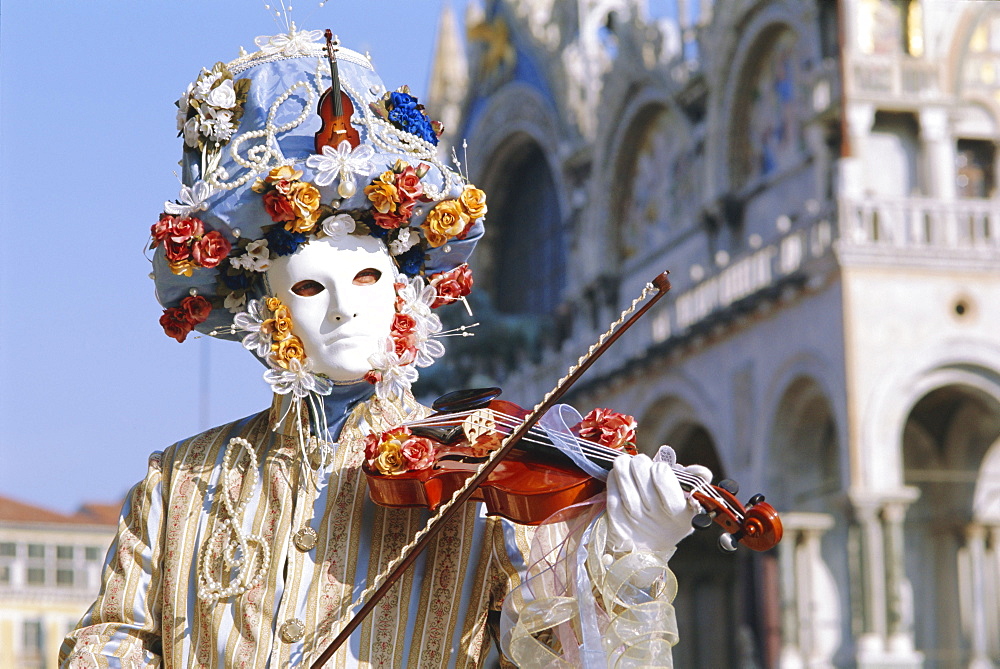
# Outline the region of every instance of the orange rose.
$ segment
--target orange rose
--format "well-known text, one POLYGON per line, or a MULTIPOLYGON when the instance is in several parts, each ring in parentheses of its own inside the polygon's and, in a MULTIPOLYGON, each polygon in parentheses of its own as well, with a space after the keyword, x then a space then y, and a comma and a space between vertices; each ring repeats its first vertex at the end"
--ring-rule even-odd
POLYGON ((271 336, 277 341, 283 340, 291 336, 292 320, 287 318, 272 318, 264 321, 261 326, 261 331, 271 336))
POLYGON ((301 178, 304 172, 295 169, 289 165, 284 165, 279 167, 272 169, 266 179, 267 182, 272 184, 278 181, 285 180, 297 180, 301 178))
POLYGON ((475 220, 482 217, 487 213, 486 196, 483 191, 470 184, 465 186, 459 198, 460 203, 470 219, 475 220))
POLYGON ((274 353, 276 362, 282 367, 288 369, 288 361, 292 359, 304 360, 306 356, 301 340, 297 337, 292 335, 271 346, 272 352, 274 353))
POLYGON ((380 452, 372 464, 373 468, 381 474, 388 475, 396 474, 405 471, 405 461, 398 441, 387 441, 382 444, 380 452))
POLYGON ((276 312, 278 309, 283 307, 283 305, 279 298, 275 297, 267 297, 265 300, 265 306, 272 312, 276 312))
POLYGON ((471 221, 458 200, 446 200, 437 204, 428 214, 421 226, 425 231, 425 235, 431 247, 439 247, 445 244, 449 239, 462 233, 471 221))
POLYGON ((319 214, 320 193, 313 184, 306 182, 299 182, 294 185, 289 194, 290 204, 298 219, 285 225, 289 231, 308 232, 314 227, 319 214))
POLYGON ((382 174, 378 179, 364 189, 367 196, 377 211, 383 214, 395 211, 396 205, 399 201, 399 193, 395 185, 395 176, 393 172, 387 171, 382 174))

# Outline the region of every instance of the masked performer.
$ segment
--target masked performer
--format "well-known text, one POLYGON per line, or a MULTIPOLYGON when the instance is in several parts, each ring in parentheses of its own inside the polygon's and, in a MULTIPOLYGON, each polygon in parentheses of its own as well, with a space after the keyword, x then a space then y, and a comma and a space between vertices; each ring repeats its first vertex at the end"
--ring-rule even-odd
MULTIPOLYGON (((335 46, 332 60, 320 32, 295 32, 257 41, 262 50, 203 71, 178 101, 178 126, 184 142, 182 191, 152 226, 153 267, 165 334, 182 343, 191 331, 240 342, 263 361, 275 400, 269 410, 192 437, 150 457, 147 476, 129 493, 103 575, 101 595, 63 645, 62 666, 274 667, 308 666, 352 616, 350 605, 427 522, 427 510, 384 508, 370 501, 362 466, 386 475, 430 466, 434 444, 397 426, 430 413, 409 392, 418 372, 444 353, 435 307, 466 296, 473 282, 466 261, 483 230, 486 195, 437 158, 437 129, 407 90, 387 92, 366 57, 335 46)), ((330 662, 330 666, 480 667, 490 651, 505 596, 507 603, 505 638, 519 664, 559 655, 573 665, 580 659, 600 663, 641 643, 624 638, 604 649, 586 629, 607 632, 616 614, 629 609, 594 594, 644 568, 641 604, 669 617, 669 579, 664 560, 689 530, 693 512, 670 466, 641 457, 621 457, 608 479, 608 514, 597 505, 586 535, 571 539, 566 523, 554 523, 542 533, 485 514, 479 503, 467 504, 330 662), (553 584, 508 596, 532 566, 556 564, 545 549, 531 557, 532 534, 545 535, 550 546, 577 546, 590 552, 582 567, 592 584, 579 600, 572 584, 553 584), (550 629, 576 630, 576 646, 537 628, 538 610, 545 609, 550 629), (645 562, 621 566, 638 554, 645 562)), ((587 424, 595 436, 619 448, 633 436, 634 423, 619 414, 598 413, 587 424)), ((649 611, 639 626, 669 644, 671 635, 649 611)))

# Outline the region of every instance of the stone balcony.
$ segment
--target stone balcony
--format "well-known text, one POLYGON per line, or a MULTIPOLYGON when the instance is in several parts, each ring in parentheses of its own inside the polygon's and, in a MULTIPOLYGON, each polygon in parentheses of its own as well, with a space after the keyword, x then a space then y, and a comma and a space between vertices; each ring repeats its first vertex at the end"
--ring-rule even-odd
POLYGON ((851 99, 875 102, 906 102, 908 106, 916 104, 920 101, 934 98, 940 93, 941 71, 938 63, 912 57, 905 54, 883 55, 854 55, 845 56, 845 91, 851 99))
POLYGON ((1000 270, 1000 199, 945 200, 919 197, 899 198, 841 199, 839 203, 839 229, 838 253, 842 263, 873 261, 956 268, 956 263, 967 269, 1000 270))

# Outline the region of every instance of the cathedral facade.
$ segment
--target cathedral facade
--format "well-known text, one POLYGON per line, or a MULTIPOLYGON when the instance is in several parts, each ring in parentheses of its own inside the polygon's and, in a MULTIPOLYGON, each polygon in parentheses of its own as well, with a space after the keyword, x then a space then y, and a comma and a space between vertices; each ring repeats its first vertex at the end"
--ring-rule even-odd
POLYGON ((428 107, 445 122, 461 168, 489 195, 488 231, 473 271, 485 297, 473 305, 489 328, 453 347, 451 377, 429 379, 428 391, 466 385, 502 385, 506 397, 532 407, 655 275, 670 269, 672 291, 596 363, 570 399, 583 412, 599 405, 636 415, 643 452, 669 442, 682 463, 701 463, 742 485, 741 500, 760 491, 782 514, 786 537, 773 552, 722 555, 710 530, 685 541, 671 563, 681 584, 676 604, 681 640, 674 653, 676 667, 1000 667, 1000 113, 1000 3, 954 0, 488 0, 467 7, 462 37, 449 10, 443 17, 428 107))

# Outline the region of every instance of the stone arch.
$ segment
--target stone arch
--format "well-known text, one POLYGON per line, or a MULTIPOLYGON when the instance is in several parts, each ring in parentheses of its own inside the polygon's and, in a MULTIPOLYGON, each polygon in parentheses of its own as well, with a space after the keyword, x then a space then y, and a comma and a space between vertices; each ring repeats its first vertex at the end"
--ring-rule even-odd
POLYGON ((819 61, 821 42, 815 21, 811 21, 812 4, 788 0, 780 0, 774 3, 733 6, 727 20, 720 22, 718 28, 720 40, 725 40, 712 62, 710 89, 723 92, 710 103, 708 123, 710 127, 725 128, 724 132, 707 137, 706 154, 708 164, 714 167, 708 178, 709 197, 714 198, 736 191, 738 187, 731 178, 731 148, 740 129, 733 124, 741 96, 747 87, 743 82, 755 72, 755 59, 767 42, 767 37, 786 29, 797 36, 797 52, 799 61, 819 61), (735 42, 727 40, 728 35, 739 35, 735 42))
POLYGON ((992 477, 1000 467, 1000 386, 991 389, 980 384, 972 386, 957 379, 926 391, 909 409, 902 433, 903 482, 920 490, 920 496, 909 509, 905 521, 906 568, 918 606, 914 607, 914 635, 917 648, 925 654, 928 668, 958 665, 976 666, 976 662, 1000 652, 1000 621, 996 613, 996 602, 1000 597, 1000 482, 992 477))
POLYGON ((500 312, 532 314, 538 316, 553 314, 561 302, 566 282, 568 252, 556 183, 543 149, 533 138, 525 133, 514 133, 490 156, 489 169, 480 182, 488 194, 489 224, 481 242, 476 267, 478 275, 492 298, 493 304, 500 312))

